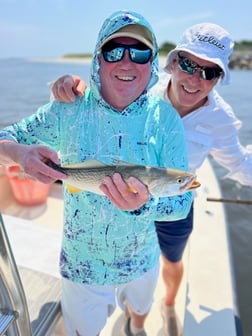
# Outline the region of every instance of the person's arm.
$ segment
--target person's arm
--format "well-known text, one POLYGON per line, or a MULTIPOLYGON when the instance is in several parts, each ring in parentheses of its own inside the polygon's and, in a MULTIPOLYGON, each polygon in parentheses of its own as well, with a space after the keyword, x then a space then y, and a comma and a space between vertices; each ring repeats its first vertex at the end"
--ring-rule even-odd
POLYGON ((213 127, 213 135, 214 141, 213 146, 210 153, 217 163, 228 170, 229 172, 225 177, 231 179, 240 183, 240 184, 252 187, 252 153, 251 146, 244 147, 240 142, 239 137, 239 132, 242 126, 241 121, 237 119, 231 107, 227 104, 225 104, 223 110, 221 108, 218 112, 219 122, 215 123, 213 127))
MULTIPOLYGON (((47 159, 59 164, 59 159, 57 153, 59 149, 58 144, 59 140, 58 139, 59 128, 57 118, 57 112, 53 113, 48 113, 50 109, 52 109, 52 104, 48 104, 38 109, 36 114, 23 119, 21 122, 15 123, 0 130, 0 163, 4 165, 18 165, 23 169, 25 173, 45 183, 50 183, 56 180, 66 178, 65 174, 58 172, 51 168, 46 163, 47 159)), ((55 101, 54 105, 59 105, 55 101)))
POLYGON ((51 160, 57 164, 59 163, 59 159, 57 153, 45 146, 37 145, 28 145, 20 144, 14 141, 8 140, 0 140, 0 160, 1 164, 6 165, 17 165, 21 166, 24 172, 30 176, 44 183, 51 183, 57 180, 66 178, 65 174, 58 172, 46 165, 46 160, 51 160))
POLYGON ((75 100, 76 95, 81 96, 83 96, 84 93, 86 88, 86 83, 79 77, 75 75, 64 75, 51 84, 51 90, 52 98, 61 102, 74 102, 75 100))
MULTIPOLYGON (((248 186, 252 187, 252 150, 251 145, 246 147, 242 146, 239 140, 238 136, 235 135, 228 140, 226 139, 218 143, 223 145, 221 147, 217 146, 210 152, 215 161, 223 167, 230 171, 226 174, 225 178, 229 178, 240 183, 242 185, 248 186)), ((229 132, 232 132, 231 128, 229 132)))

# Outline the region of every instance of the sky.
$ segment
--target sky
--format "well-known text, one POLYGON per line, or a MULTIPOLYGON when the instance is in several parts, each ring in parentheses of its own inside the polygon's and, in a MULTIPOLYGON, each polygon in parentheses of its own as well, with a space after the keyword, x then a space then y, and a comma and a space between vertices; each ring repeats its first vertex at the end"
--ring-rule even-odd
POLYGON ((176 43, 186 28, 200 22, 212 22, 220 25, 229 31, 235 41, 252 40, 252 0, 246 0, 213 0, 209 1, 205 0, 200 1, 186 0, 114 0, 0 0, 0 58, 19 57, 59 57, 71 53, 91 53, 94 49, 99 29, 107 16, 120 9, 129 9, 141 13, 151 24, 156 34, 159 46, 166 42, 176 43))

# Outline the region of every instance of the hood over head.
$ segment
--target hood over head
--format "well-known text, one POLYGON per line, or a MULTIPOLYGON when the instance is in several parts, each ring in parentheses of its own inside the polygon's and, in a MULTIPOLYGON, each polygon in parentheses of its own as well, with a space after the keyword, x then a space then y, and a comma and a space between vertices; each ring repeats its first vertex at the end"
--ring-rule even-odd
POLYGON ((93 55, 91 67, 91 85, 93 89, 95 89, 96 93, 99 94, 100 88, 99 68, 99 64, 98 57, 101 52, 102 46, 112 39, 119 37, 131 37, 136 39, 145 44, 153 50, 153 55, 151 59, 151 77, 146 89, 150 89, 151 87, 155 85, 158 80, 158 47, 155 35, 153 29, 147 20, 141 15, 135 12, 126 10, 121 10, 115 12, 106 19, 103 24, 98 35, 98 37, 95 49, 93 55))

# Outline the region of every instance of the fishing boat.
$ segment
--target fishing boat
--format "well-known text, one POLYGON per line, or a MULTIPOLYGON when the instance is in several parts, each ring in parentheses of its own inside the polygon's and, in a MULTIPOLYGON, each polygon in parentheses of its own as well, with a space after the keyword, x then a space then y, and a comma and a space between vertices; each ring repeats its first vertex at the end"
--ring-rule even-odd
MULTIPOLYGON (((0 335, 25 336, 65 336, 60 307, 60 277, 58 267, 58 260, 61 240, 63 216, 62 186, 56 183, 51 186, 46 202, 36 205, 22 205, 15 197, 10 181, 3 166, 0 175, 0 210, 2 217, 0 236, 0 269, 1 273, 0 290, 0 335)), ((228 231, 223 203, 206 201, 208 197, 220 198, 221 194, 218 183, 210 162, 206 161, 198 173, 198 179, 201 183, 194 202, 195 210, 194 229, 184 255, 185 272, 177 300, 176 309, 183 326, 183 336, 242 336, 236 302, 233 268, 228 231)), ((155 336, 162 336, 160 307, 164 292, 164 286, 160 275, 152 309, 146 321, 146 330, 148 335, 155 336)), ((124 320, 124 316, 118 307, 110 318, 100 336, 117 336, 124 320)))

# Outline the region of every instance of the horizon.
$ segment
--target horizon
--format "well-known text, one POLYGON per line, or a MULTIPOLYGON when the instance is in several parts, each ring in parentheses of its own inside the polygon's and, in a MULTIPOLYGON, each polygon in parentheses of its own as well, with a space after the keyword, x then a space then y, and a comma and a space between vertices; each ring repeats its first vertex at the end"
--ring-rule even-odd
MULTIPOLYGON (((113 0, 105 2, 95 2, 91 3, 86 0, 76 0, 72 3, 68 0, 41 1, 31 0, 0 0, 1 7, 0 18, 0 29, 1 51, 0 58, 55 57, 61 57, 66 54, 84 54, 93 52, 99 30, 105 18, 117 10, 125 8, 125 1, 119 0, 113 0)), ((185 29, 196 23, 203 22, 212 22, 223 26, 231 35, 236 42, 252 40, 252 22, 250 15, 252 8, 251 0, 243 0, 233 4, 232 9, 228 0, 219 1, 212 0, 211 4, 196 0, 193 4, 189 2, 179 6, 175 3, 171 3, 160 0, 151 3, 132 0, 127 0, 127 8, 140 13, 150 22, 157 36, 158 45, 161 46, 165 41, 176 44, 185 29)))

